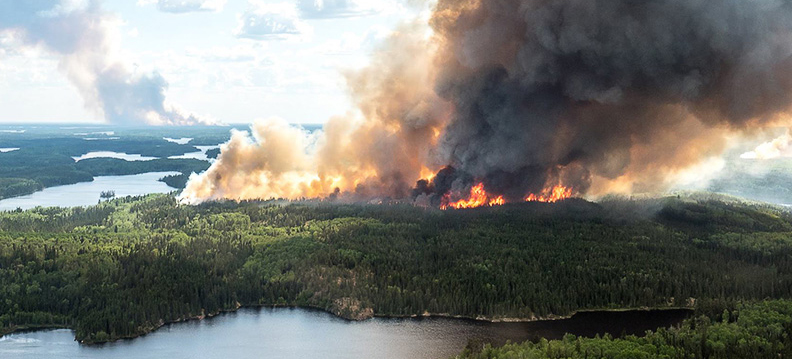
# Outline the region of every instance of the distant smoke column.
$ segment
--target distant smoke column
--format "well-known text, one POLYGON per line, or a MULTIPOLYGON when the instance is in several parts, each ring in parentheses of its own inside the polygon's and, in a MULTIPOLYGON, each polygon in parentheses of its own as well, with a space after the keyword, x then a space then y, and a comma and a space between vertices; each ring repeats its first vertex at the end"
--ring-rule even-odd
POLYGON ((152 124, 184 124, 205 123, 206 121, 167 105, 164 93, 167 88, 166 80, 158 73, 139 74, 129 70, 118 57, 117 40, 113 31, 115 19, 103 11, 98 1, 42 0, 25 1, 9 0, 0 0, 0 31, 14 31, 30 46, 39 45, 61 56, 60 68, 81 93, 88 107, 101 113, 108 122, 123 124, 145 123, 152 124))

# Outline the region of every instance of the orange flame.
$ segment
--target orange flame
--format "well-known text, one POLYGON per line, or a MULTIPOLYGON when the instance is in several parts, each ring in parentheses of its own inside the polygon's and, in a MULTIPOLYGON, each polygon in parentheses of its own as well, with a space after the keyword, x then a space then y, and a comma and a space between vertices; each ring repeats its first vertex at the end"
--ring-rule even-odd
MULTIPOLYGON (((471 188, 469 197, 455 202, 449 202, 450 194, 445 194, 444 201, 449 203, 441 205, 441 209, 445 210, 449 208, 459 209, 466 208, 472 208, 484 206, 493 206, 502 205, 506 202, 502 195, 496 197, 489 194, 485 191, 483 183, 479 183, 471 188)), ((552 187, 546 188, 538 195, 534 194, 529 194, 524 201, 534 202, 532 201, 541 202, 553 203, 564 199, 571 198, 573 194, 573 188, 557 185, 552 187)))
POLYGON ((553 203, 565 199, 572 197, 572 188, 561 186, 563 185, 556 185, 555 187, 549 188, 544 189, 540 195, 533 194, 529 194, 525 199, 525 201, 534 202, 532 201, 553 203))
POLYGON ((436 175, 436 171, 433 171, 426 167, 427 166, 422 166, 421 170, 420 171, 420 179, 424 179, 429 182, 432 182, 434 178, 436 175))
POLYGON ((483 206, 490 206, 501 205, 505 203, 503 196, 491 197, 485 192, 483 183, 479 183, 471 188, 470 195, 467 200, 464 199, 446 204, 441 205, 441 209, 453 208, 457 209, 466 208, 471 208, 483 206))

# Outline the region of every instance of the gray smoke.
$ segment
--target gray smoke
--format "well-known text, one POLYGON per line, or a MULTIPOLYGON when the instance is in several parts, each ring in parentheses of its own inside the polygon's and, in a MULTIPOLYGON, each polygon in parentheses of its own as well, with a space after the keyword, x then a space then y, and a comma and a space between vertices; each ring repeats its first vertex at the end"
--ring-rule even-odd
POLYGON ((444 131, 438 149, 444 162, 484 182, 487 189, 513 200, 558 182, 571 186, 578 192, 585 194, 594 183, 598 192, 629 181, 630 191, 649 191, 666 185, 663 177, 700 161, 704 156, 718 155, 725 145, 724 132, 751 130, 789 111, 792 97, 792 2, 783 0, 521 0, 440 0, 431 23, 442 43, 436 92, 455 107, 454 115, 444 131))
POLYGON ((438 0, 429 22, 434 34, 428 38, 424 28, 413 24, 398 29, 373 56, 369 67, 347 75, 350 95, 362 119, 352 115, 333 119, 310 143, 275 121, 255 124, 253 138, 237 134, 206 174, 192 178, 183 194, 184 200, 324 197, 339 191, 338 198, 413 198, 418 204, 437 205, 466 198, 474 184, 483 183, 488 196, 503 196, 506 201, 522 201, 529 195, 546 196, 551 188, 572 189, 572 194, 596 196, 610 193, 660 192, 682 180, 695 180, 703 166, 717 166, 717 160, 732 139, 787 120, 792 97, 792 0, 438 0), (301 160, 284 163, 275 153, 287 153, 301 160))
POLYGON ((191 124, 205 121, 166 104, 164 93, 169 85, 159 73, 138 73, 126 67, 118 57, 116 43, 112 29, 115 19, 102 9, 98 1, 54 0, 0 0, 0 31, 12 31, 18 34, 26 46, 40 46, 61 56, 59 67, 80 92, 87 106, 103 115, 108 122, 123 124, 191 124))

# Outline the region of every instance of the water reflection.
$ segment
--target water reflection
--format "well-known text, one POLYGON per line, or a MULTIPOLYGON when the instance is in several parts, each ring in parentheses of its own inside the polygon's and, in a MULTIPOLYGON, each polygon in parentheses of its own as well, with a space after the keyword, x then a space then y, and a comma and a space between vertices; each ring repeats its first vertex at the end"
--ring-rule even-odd
POLYGON ((265 308, 261 309, 245 309, 206 320, 172 324, 143 337, 95 346, 80 345, 73 341, 73 332, 69 330, 52 330, 12 334, 0 339, 0 358, 108 358, 115 359, 140 358, 284 358, 447 358, 460 352, 471 339, 501 343, 507 340, 522 341, 539 337, 560 338, 566 332, 590 336, 599 333, 642 333, 646 330, 669 326, 680 322, 690 312, 682 310, 614 312, 610 313, 583 313, 567 320, 526 323, 495 323, 441 318, 403 319, 377 318, 361 322, 346 321, 321 311, 283 308, 265 308))
POLYGON ((13 210, 17 208, 28 209, 38 206, 48 207, 53 206, 66 207, 95 205, 99 200, 100 192, 110 190, 114 191, 117 197, 133 195, 141 195, 151 193, 166 193, 176 190, 157 180, 167 175, 179 173, 177 172, 153 172, 136 175, 114 176, 103 176, 95 177, 93 182, 83 182, 75 184, 45 188, 44 190, 27 195, 0 200, 0 211, 7 210, 13 210))

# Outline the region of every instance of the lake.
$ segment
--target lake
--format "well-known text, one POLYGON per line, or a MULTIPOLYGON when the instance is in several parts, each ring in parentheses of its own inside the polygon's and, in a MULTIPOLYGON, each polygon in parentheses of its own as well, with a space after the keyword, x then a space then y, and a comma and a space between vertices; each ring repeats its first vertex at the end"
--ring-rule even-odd
POLYGON ((163 137, 163 139, 169 142, 180 144, 186 144, 192 140, 194 138, 175 138, 163 137))
POLYGON ((90 358, 124 359, 129 358, 212 358, 399 358, 422 359, 447 358, 459 353, 471 338, 503 344, 506 340, 517 341, 532 340, 538 337, 559 338, 567 332, 587 336, 607 332, 615 334, 641 334, 648 330, 677 324, 691 313, 687 310, 670 310, 579 313, 570 319, 523 323, 492 323, 468 320, 440 318, 406 319, 376 318, 360 322, 347 321, 321 311, 292 308, 249 308, 203 320, 171 324, 140 338, 99 345, 81 345, 74 341, 73 332, 67 329, 37 331, 16 333, 0 338, 0 357, 5 359, 28 358, 49 358, 53 359, 90 358))
POLYGON ((95 158, 112 158, 121 159, 129 161, 146 161, 156 159, 158 158, 156 157, 143 156, 139 154, 131 154, 109 151, 92 151, 87 153, 80 156, 72 157, 76 162, 86 159, 95 158))
POLYGON ((157 180, 164 176, 178 173, 176 172, 153 172, 142 174, 118 176, 103 176, 95 177, 93 182, 84 182, 68 185, 49 187, 41 191, 28 195, 0 200, 0 210, 13 210, 17 208, 28 209, 38 206, 48 207, 52 206, 67 207, 96 205, 101 191, 114 190, 117 197, 133 195, 141 195, 151 193, 166 193, 176 190, 157 180))
POLYGON ((220 148, 220 145, 207 145, 203 146, 197 145, 196 147, 199 151, 186 153, 182 155, 169 156, 168 159, 197 159, 207 161, 211 163, 216 159, 207 157, 207 151, 211 149, 220 148))

